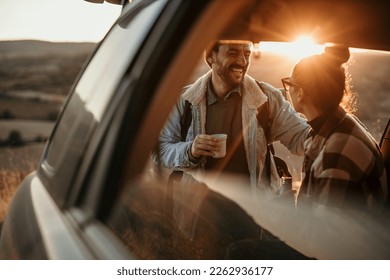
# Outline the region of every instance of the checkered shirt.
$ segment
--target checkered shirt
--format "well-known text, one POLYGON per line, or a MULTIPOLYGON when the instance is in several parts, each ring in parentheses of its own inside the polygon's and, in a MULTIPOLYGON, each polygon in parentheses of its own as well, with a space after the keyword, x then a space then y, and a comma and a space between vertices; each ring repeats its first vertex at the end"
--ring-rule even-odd
POLYGON ((357 118, 346 113, 343 109, 339 108, 336 112, 326 119, 317 133, 310 132, 306 141, 306 150, 302 169, 303 177, 299 198, 324 205, 341 208, 351 207, 355 209, 371 211, 382 207, 387 193, 387 187, 384 182, 384 163, 377 143, 357 118))

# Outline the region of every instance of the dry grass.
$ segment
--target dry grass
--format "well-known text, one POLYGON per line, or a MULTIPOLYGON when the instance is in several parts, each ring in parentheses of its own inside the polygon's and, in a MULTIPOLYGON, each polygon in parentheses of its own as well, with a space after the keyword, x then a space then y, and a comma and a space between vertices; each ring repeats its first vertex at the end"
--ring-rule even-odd
POLYGON ((1 225, 5 217, 9 203, 17 188, 23 179, 27 174, 24 172, 13 170, 8 170, 2 169, 4 170, 0 170, 0 225, 1 225))
POLYGON ((42 144, 36 144, 19 147, 9 148, 0 148, 0 232, 10 202, 19 185, 26 176, 36 168, 39 159, 42 152, 43 146, 42 144))

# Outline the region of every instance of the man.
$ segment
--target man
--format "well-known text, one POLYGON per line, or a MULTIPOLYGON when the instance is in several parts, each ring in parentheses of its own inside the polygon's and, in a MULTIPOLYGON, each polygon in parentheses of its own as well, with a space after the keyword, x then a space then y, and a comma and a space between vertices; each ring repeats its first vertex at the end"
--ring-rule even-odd
POLYGON ((251 77, 247 75, 252 47, 252 43, 248 41, 218 41, 212 48, 205 53, 205 59, 211 70, 191 85, 185 88, 179 102, 173 111, 161 134, 160 141, 160 158, 163 166, 175 170, 183 170, 187 172, 220 171, 241 175, 249 181, 253 192, 259 189, 270 189, 277 191, 279 187, 279 178, 274 167, 271 171, 270 179, 265 177, 265 161, 267 149, 267 142, 264 131, 257 118, 259 108, 268 101, 270 117, 272 121, 270 136, 271 141, 279 141, 287 147, 292 153, 303 155, 303 144, 307 134, 308 128, 306 121, 297 114, 283 97, 280 91, 268 84, 258 83, 251 77), (217 133, 223 133, 228 135, 227 142, 227 155, 223 158, 212 158, 218 147, 218 140, 210 135, 217 133), (188 109, 186 102, 192 105, 190 109, 192 116, 191 123, 184 133, 186 139, 182 139, 182 127, 181 122, 188 109))

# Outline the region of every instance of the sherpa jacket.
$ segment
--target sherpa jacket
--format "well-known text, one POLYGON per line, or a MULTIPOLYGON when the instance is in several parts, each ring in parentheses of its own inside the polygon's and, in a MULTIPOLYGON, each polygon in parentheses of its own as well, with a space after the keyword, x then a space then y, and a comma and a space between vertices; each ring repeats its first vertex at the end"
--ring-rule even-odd
MULTIPOLYGON (((256 115, 259 107, 265 103, 269 97, 269 112, 272 116, 273 122, 270 134, 271 141, 279 141, 293 153, 300 155, 304 155, 304 144, 309 128, 305 119, 300 117, 292 108, 289 102, 286 101, 280 91, 268 84, 263 83, 262 88, 269 92, 266 96, 254 79, 246 74, 241 89, 242 95, 242 114, 243 138, 249 170, 252 191, 270 187, 262 184, 261 176, 263 172, 267 148, 267 143, 263 129, 258 122, 256 115)), ((183 170, 190 173, 196 170, 196 172, 203 171, 207 158, 203 158, 198 164, 191 162, 188 155, 188 150, 196 135, 206 133, 205 129, 207 108, 206 98, 207 94, 208 83, 211 78, 211 70, 201 77, 193 84, 185 89, 178 103, 172 112, 160 136, 160 159, 163 166, 170 169, 179 170, 183 170), (185 140, 181 140, 181 134, 180 119, 184 112, 185 104, 185 99, 191 103, 192 113, 192 122, 190 126, 185 140)), ((271 188, 278 188, 280 179, 275 168, 271 173, 271 188)))

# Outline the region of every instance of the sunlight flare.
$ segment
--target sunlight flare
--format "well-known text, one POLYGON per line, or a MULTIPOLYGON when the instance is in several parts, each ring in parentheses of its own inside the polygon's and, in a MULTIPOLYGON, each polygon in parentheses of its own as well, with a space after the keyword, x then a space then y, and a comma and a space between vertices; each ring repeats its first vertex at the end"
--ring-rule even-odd
POLYGON ((259 46, 260 52, 273 52, 282 55, 286 56, 293 60, 299 60, 304 57, 316 54, 321 54, 324 50, 324 45, 316 44, 312 37, 305 35, 297 37, 298 38, 291 42, 282 43, 276 42, 260 42, 259 46))

